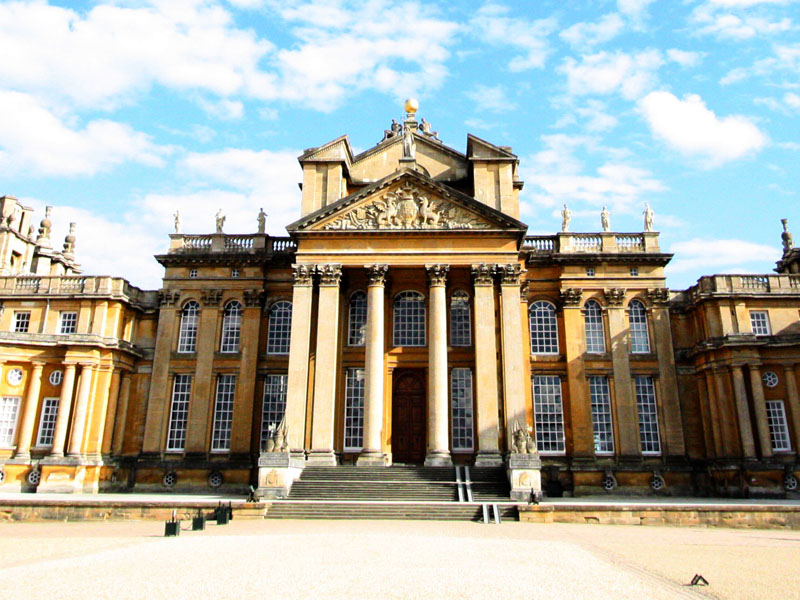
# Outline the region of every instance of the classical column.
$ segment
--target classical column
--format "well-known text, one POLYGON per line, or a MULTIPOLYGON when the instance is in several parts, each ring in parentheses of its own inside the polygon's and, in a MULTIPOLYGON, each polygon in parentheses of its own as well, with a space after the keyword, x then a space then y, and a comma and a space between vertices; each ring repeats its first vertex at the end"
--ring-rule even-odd
POLYGON ((316 358, 315 366, 311 448, 308 458, 309 463, 320 465, 337 465, 334 449, 334 421, 339 349, 338 342, 340 283, 342 271, 340 264, 326 264, 316 267, 320 277, 319 284, 319 304, 317 322, 316 358))
POLYGON ((502 464, 502 457, 499 450, 498 417, 499 413, 498 394, 496 328, 493 270, 488 264, 472 265, 472 272, 474 280, 475 330, 475 356, 477 407, 478 452, 475 462, 475 466, 498 466, 502 464))
POLYGON ((36 361, 32 363, 33 367, 25 399, 25 403, 20 424, 16 453, 15 458, 22 459, 26 459, 30 458, 30 448, 32 444, 32 440, 41 386, 41 380, 43 369, 45 363, 36 361))
POLYGON ((724 441, 725 434, 721 419, 719 405, 717 401, 717 392, 712 370, 708 368, 703 371, 705 382, 710 413, 711 418, 709 424, 714 442, 714 456, 721 458, 726 457, 726 449, 724 441))
POLYGON ((120 385, 119 398, 115 418, 113 434, 111 442, 111 454, 118 457, 122 452, 122 448, 127 418, 128 403, 130 394, 131 374, 123 370, 120 385))
POLYGON ((119 367, 113 369, 108 395, 107 402, 102 409, 101 420, 103 426, 98 432, 97 454, 108 455, 110 451, 112 441, 114 420, 116 416, 121 386, 121 375, 122 371, 119 367))
POLYGON ((749 459, 755 459, 756 455, 747 397, 744 377, 741 365, 734 365, 732 370, 734 387, 734 394, 739 425, 739 432, 744 458, 749 459))
POLYGON ((750 376, 753 399, 754 414, 758 433, 760 450, 762 458, 771 458, 773 453, 766 408, 766 404, 760 370, 758 365, 749 365, 750 376))
POLYGON ((501 276, 501 337, 503 372, 503 387, 504 397, 506 446, 510 450, 513 432, 516 425, 522 428, 527 428, 525 405, 525 375, 523 371, 523 340, 520 304, 521 266, 517 263, 496 266, 501 276))
POLYGON ((63 380, 61 386, 61 391, 50 456, 57 458, 63 457, 67 431, 71 408, 76 368, 76 364, 65 364, 63 380))
POLYGON ((448 387, 446 281, 449 265, 425 265, 429 280, 430 336, 428 343, 429 352, 428 379, 428 417, 426 466, 444 466, 453 465, 449 450, 448 387))
POLYGON ((788 407, 793 427, 793 448, 796 453, 800 447, 800 395, 798 389, 794 365, 784 365, 785 384, 787 393, 788 407))
POLYGON ((368 282, 367 287, 367 316, 365 350, 365 388, 363 438, 363 449, 357 461, 357 465, 372 466, 385 464, 385 456, 382 450, 381 432, 383 423, 384 385, 384 350, 384 294, 385 276, 388 269, 388 265, 369 265, 367 269, 368 282))
POLYGON ((604 294, 606 301, 610 343, 610 351, 612 362, 619 437, 619 443, 618 454, 622 457, 636 457, 641 456, 641 442, 639 432, 638 412, 630 368, 629 358, 630 350, 628 325, 624 306, 625 296, 625 289, 618 288, 604 290, 604 294))
POLYGON ((578 288, 568 288, 560 290, 565 334, 565 353, 567 372, 566 385, 569 391, 570 418, 572 431, 573 456, 580 461, 594 460, 594 443, 589 383, 585 372, 583 356, 586 349, 584 316, 581 308, 582 290, 578 288))
POLYGON ((293 269, 294 279, 288 372, 286 409, 285 418, 288 431, 288 445, 292 454, 303 455, 305 450, 305 438, 306 410, 308 391, 309 361, 313 289, 313 275, 314 265, 294 264, 293 269))
POLYGON ((731 415, 729 414, 730 406, 727 400, 731 397, 726 389, 727 372, 721 368, 717 368, 714 372, 714 377, 716 384, 716 393, 715 395, 718 413, 717 417, 720 424, 720 430, 722 434, 722 444, 725 458, 733 458, 736 454, 735 449, 735 441, 739 436, 732 430, 731 415))
POLYGON ((694 379, 697 391, 698 403, 701 414, 701 422, 706 458, 713 458, 717 456, 714 438, 713 425, 713 421, 711 417, 710 402, 706 388, 705 378, 701 371, 696 371, 694 379))
POLYGON ((81 363, 81 372, 79 378, 78 390, 68 452, 68 457, 76 457, 80 456, 82 448, 90 397, 93 369, 94 365, 91 363, 81 363))

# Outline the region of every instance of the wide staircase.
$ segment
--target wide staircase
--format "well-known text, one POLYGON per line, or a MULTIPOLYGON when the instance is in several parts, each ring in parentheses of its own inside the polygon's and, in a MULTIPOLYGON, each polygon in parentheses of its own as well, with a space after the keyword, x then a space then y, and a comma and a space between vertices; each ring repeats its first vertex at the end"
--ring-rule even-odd
POLYGON ((484 505, 496 505, 501 519, 518 520, 517 505, 509 500, 509 488, 504 468, 460 468, 458 475, 454 467, 396 466, 378 467, 336 466, 332 467, 307 467, 293 485, 288 499, 273 501, 266 518, 303 519, 413 519, 436 520, 484 520, 484 505))

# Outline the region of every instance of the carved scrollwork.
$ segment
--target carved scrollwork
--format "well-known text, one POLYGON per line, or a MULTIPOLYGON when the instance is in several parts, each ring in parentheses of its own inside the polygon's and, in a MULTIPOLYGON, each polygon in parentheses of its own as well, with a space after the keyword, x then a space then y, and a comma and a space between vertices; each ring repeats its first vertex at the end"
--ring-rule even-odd
POLYGON ((172 291, 163 289, 158 291, 158 300, 160 306, 175 306, 178 302, 180 298, 180 291, 172 291))
POLYGON ((655 305, 666 306, 669 302, 669 298, 670 296, 668 288, 656 288, 654 289, 649 289, 647 292, 647 296, 651 303, 655 305))
POLYGON ((495 271, 494 266, 483 263, 480 264, 472 265, 471 270, 475 285, 493 285, 494 281, 493 275, 495 271))
POLYGON ((243 294, 244 303, 246 307, 259 307, 263 305, 265 294, 264 290, 253 289, 251 290, 245 290, 243 294))
POLYGON ((620 306, 623 304, 626 290, 623 288, 613 288, 604 290, 604 294, 606 301, 609 306, 620 306))
POLYGON ((293 264, 292 267, 293 271, 294 285, 312 285, 313 279, 314 265, 300 264, 293 264))
POLYGON ((576 307, 580 305, 582 294, 582 289, 578 288, 569 288, 560 291, 560 297, 561 303, 565 306, 574 306, 576 307))
POLYGON ((205 306, 218 306, 222 298, 223 290, 217 289, 205 289, 201 291, 201 300, 205 306))
POLYGON ((323 264, 317 266, 316 270, 320 277, 320 285, 329 286, 338 286, 340 283, 342 272, 341 264, 323 264))
POLYGON ((367 273, 368 285, 384 285, 386 276, 388 269, 388 265, 382 264, 374 264, 366 266, 367 273))
POLYGON ((487 229, 493 226, 448 200, 431 200, 425 193, 410 182, 406 182, 398 189, 385 193, 381 198, 356 208, 342 215, 325 225, 325 229, 332 230, 420 229, 487 229))
POLYGON ((446 281, 449 270, 449 265, 441 264, 433 264, 431 265, 426 265, 426 269, 428 277, 429 286, 442 286, 446 285, 446 281))
POLYGON ((512 263, 510 264, 505 264, 497 265, 496 272, 499 273, 501 280, 501 285, 520 285, 521 281, 521 266, 517 263, 512 263))

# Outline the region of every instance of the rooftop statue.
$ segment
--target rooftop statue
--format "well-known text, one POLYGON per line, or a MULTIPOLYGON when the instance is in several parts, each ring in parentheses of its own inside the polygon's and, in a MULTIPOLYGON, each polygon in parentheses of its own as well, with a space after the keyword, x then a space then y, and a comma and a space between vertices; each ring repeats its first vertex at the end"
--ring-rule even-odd
POLYGON ((221 208, 215 216, 216 224, 216 233, 219 234, 223 233, 223 226, 226 218, 223 214, 221 208))
POLYGON ((257 217, 258 227, 258 234, 265 234, 265 226, 267 214, 263 210, 261 207, 257 217))
POLYGON ((400 136, 402 129, 402 125, 392 118, 392 122, 389 130, 384 130, 384 137, 382 141, 391 138, 400 136))
POLYGON ((653 230, 654 211, 649 207, 649 204, 645 203, 644 220, 644 226, 646 232, 652 232, 653 230))
POLYGON ((610 227, 609 218, 610 214, 605 205, 604 207, 603 205, 601 213, 601 223, 603 231, 607 232, 610 231, 610 227))
POLYGON ((571 220, 571 212, 567 205, 568 204, 564 204, 561 212, 562 218, 562 225, 561 232, 569 232, 569 227, 571 220))
POLYGON ((181 232, 181 219, 179 211, 176 211, 173 216, 174 218, 174 230, 175 234, 180 234, 181 232))
POLYGON ((438 132, 434 131, 431 131, 431 126, 429 122, 423 117, 420 123, 420 129, 422 133, 426 136, 440 141, 438 137, 438 132))
POLYGON ((784 256, 790 252, 794 246, 793 243, 793 237, 792 233, 788 231, 788 219, 780 219, 784 230, 781 235, 783 246, 783 252, 784 256))
POLYGON ((416 150, 416 145, 413 133, 410 127, 403 127, 403 158, 407 159, 411 158, 411 159, 415 158, 416 150))

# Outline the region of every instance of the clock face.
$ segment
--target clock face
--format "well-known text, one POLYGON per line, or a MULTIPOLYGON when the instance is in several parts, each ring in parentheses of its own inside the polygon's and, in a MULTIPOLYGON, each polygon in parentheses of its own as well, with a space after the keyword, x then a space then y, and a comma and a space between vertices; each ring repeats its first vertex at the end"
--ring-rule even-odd
POLYGON ((15 386, 19 385, 22 381, 23 377, 23 371, 18 368, 11 368, 7 373, 6 377, 7 381, 10 385, 15 386))

